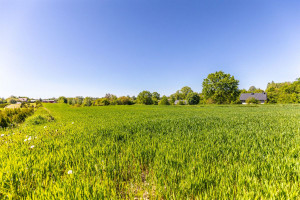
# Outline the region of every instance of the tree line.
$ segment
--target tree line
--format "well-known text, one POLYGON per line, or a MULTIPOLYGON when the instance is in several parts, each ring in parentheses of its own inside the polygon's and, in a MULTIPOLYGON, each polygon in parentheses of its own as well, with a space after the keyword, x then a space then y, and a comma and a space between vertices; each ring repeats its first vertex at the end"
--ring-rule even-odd
MULTIPOLYGON (((277 83, 272 82, 267 84, 267 88, 265 91, 252 85, 248 90, 238 88, 239 82, 235 77, 230 74, 227 74, 221 71, 209 74, 203 81, 202 86, 202 93, 194 92, 190 87, 186 86, 177 91, 169 96, 161 96, 158 92, 143 91, 139 93, 137 97, 124 96, 118 97, 116 95, 106 94, 104 98, 81 97, 69 98, 63 97, 59 97, 58 102, 65 103, 76 106, 95 106, 118 105, 130 105, 134 104, 155 105, 172 105, 176 104, 179 105, 216 104, 240 104, 241 102, 239 99, 241 93, 258 93, 267 92, 268 98, 267 103, 300 103, 300 78, 293 82, 277 83)), ((248 103, 255 103, 257 102, 249 99, 248 103)))
MULTIPOLYGON (((85 97, 80 96, 69 98, 62 96, 58 98, 58 103, 64 103, 75 106, 96 106, 119 105, 130 105, 134 104, 155 105, 179 105, 216 104, 240 104, 241 102, 239 99, 241 93, 258 93, 267 92, 267 103, 271 104, 278 103, 300 103, 300 77, 293 82, 275 83, 274 82, 268 83, 266 90, 263 90, 252 85, 248 90, 238 88, 239 82, 235 77, 230 74, 227 74, 221 71, 209 74, 202 82, 202 93, 195 92, 187 85, 169 96, 161 96, 158 92, 143 91, 139 93, 137 97, 133 96, 124 96, 118 97, 112 94, 107 94, 101 98, 85 97)), ((0 99, 0 103, 6 103, 5 99, 0 99)), ((252 100, 248 103, 255 103, 258 101, 252 100)))

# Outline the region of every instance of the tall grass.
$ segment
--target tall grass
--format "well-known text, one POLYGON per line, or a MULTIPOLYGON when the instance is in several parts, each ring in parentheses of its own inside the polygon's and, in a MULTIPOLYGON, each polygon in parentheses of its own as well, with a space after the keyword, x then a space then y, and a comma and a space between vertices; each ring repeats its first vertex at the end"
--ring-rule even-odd
POLYGON ((47 199, 132 199, 136 198, 153 199, 298 199, 300 194, 299 166, 300 134, 300 106, 201 106, 130 106, 92 107, 76 108, 58 104, 49 104, 47 107, 56 120, 40 124, 26 123, 18 129, 13 129, 3 132, 4 136, 0 137, 0 199, 10 198, 47 199))

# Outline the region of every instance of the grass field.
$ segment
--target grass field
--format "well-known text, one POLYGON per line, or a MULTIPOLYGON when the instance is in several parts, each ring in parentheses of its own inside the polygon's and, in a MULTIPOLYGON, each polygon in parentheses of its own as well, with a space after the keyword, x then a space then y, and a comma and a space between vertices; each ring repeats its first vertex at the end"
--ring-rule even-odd
POLYGON ((41 121, 36 122, 37 115, 43 115, 44 110, 39 111, 28 119, 20 128, 1 132, 4 136, 0 137, 0 199, 24 198, 33 199, 193 199, 300 199, 300 106, 293 105, 259 106, 117 106, 75 108, 60 104, 44 104, 55 120, 51 122, 41 121))

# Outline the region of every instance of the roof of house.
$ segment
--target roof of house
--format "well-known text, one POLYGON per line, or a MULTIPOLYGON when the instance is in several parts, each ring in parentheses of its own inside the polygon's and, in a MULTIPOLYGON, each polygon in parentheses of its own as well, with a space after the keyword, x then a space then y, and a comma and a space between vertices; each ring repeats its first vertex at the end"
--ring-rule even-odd
POLYGON ((263 92, 264 93, 242 93, 240 97, 240 100, 247 100, 249 98, 254 98, 261 101, 263 100, 267 100, 267 93, 263 92))

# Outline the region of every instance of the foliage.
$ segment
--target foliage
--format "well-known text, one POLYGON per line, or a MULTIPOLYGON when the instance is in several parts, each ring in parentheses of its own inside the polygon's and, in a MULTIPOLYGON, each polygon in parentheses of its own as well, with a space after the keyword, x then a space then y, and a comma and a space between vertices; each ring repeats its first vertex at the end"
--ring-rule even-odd
POLYGON ((61 95, 58 99, 58 103, 68 103, 68 99, 66 97, 62 96, 61 95))
POLYGON ((300 82, 296 80, 297 81, 292 82, 276 83, 272 81, 270 84, 269 82, 266 90, 268 97, 268 103, 300 103, 300 82))
POLYGON ((83 102, 83 106, 91 106, 92 105, 92 101, 91 97, 88 97, 84 98, 83 102))
POLYGON ((218 104, 229 103, 233 102, 231 101, 236 101, 239 95, 238 85, 239 81, 229 74, 225 74, 224 72, 220 71, 218 72, 212 73, 208 75, 208 77, 204 80, 202 85, 203 89, 202 92, 206 100, 207 99, 211 99, 218 104))
POLYGON ((149 105, 153 104, 152 95, 149 91, 143 91, 141 92, 140 92, 137 98, 137 102, 140 104, 149 105))
POLYGON ((195 105, 199 104, 200 100, 200 98, 199 94, 198 94, 194 92, 190 92, 187 96, 187 101, 189 105, 195 105))
POLYGON ((257 100, 257 99, 253 97, 249 97, 246 101, 247 104, 252 104, 250 103, 255 104, 259 104, 259 100, 257 100))
POLYGON ((160 100, 160 94, 156 92, 153 92, 152 95, 152 104, 157 105, 158 105, 158 101, 160 100))
POLYGON ((254 93, 255 90, 256 92, 257 88, 254 86, 250 86, 249 90, 247 91, 250 93, 254 93))
POLYGON ((133 103, 129 97, 123 96, 118 98, 119 105, 132 105, 133 103))
POLYGON ((186 102, 183 100, 179 100, 177 104, 178 105, 186 105, 186 102))
POLYGON ((35 102, 36 106, 36 108, 43 107, 43 106, 42 102, 38 100, 38 101, 35 102))
POLYGON ((8 103, 2 103, 4 104, 0 104, 0 108, 3 108, 7 106, 8 105, 10 104, 8 103))
POLYGON ((100 98, 102 99, 97 99, 95 102, 95 106, 108 106, 110 103, 108 99, 106 98, 100 98))
POLYGON ((16 104, 17 102, 18 101, 14 98, 11 98, 6 101, 10 104, 16 104))
POLYGON ((159 102, 158 105, 170 105, 170 103, 167 97, 164 95, 159 102))
POLYGON ((190 87, 186 86, 182 88, 181 89, 176 91, 177 92, 173 94, 172 93, 171 98, 174 99, 174 103, 176 99, 177 100, 186 100, 189 93, 192 93, 193 91, 190 87))
POLYGON ((25 119, 27 117, 33 114, 34 110, 34 108, 30 107, 32 108, 13 109, 10 109, 0 110, 0 128, 10 127, 11 126, 15 124, 23 122, 25 119))
POLYGON ((44 124, 48 122, 54 121, 54 118, 47 110, 43 109, 38 109, 33 116, 28 117, 28 119, 26 121, 26 125, 39 125, 44 124))

